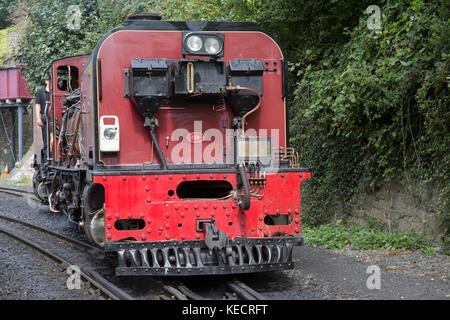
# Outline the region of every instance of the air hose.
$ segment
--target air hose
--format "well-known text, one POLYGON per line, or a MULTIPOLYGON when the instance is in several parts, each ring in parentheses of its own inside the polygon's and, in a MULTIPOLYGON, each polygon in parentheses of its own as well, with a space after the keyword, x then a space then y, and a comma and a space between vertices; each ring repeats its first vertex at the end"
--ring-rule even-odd
POLYGON ((238 164, 238 171, 241 178, 241 181, 243 185, 244 189, 244 199, 241 198, 238 203, 239 207, 244 210, 248 210, 250 207, 250 195, 249 186, 245 170, 245 168, 242 164, 238 164))

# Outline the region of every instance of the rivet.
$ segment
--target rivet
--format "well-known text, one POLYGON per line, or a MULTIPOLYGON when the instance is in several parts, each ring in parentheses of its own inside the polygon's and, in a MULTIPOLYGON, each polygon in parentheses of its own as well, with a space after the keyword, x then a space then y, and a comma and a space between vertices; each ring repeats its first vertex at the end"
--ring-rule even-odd
POLYGON ((141 240, 146 240, 146 238, 145 234, 142 234, 141 238, 143 239, 141 240))
POLYGON ((175 207, 175 210, 179 210, 179 207, 175 207))
POLYGON ((186 210, 188 210, 188 205, 185 205, 184 208, 186 210))
POLYGON ((120 218, 120 214, 118 213, 115 214, 116 219, 119 219, 120 218))
POLYGON ((132 218, 132 214, 130 213, 128 213, 128 217, 131 218, 132 218))
POLYGON ((112 239, 111 235, 109 233, 107 236, 107 239, 110 239, 108 240, 112 239))
POLYGON ((199 239, 200 239, 200 235, 198 234, 196 234, 196 238, 199 239))
POLYGON ((181 218, 184 218, 185 215, 184 212, 181 212, 181 218))
POLYGON ((170 215, 167 211, 165 214, 165 218, 169 219, 170 217, 170 215))
POLYGON ((111 229, 111 224, 108 224, 107 227, 107 229, 111 229))
POLYGON ((227 177, 227 175, 225 174, 223 174, 223 178, 226 179, 227 177))
POLYGON ((234 205, 233 203, 232 208, 235 209, 236 207, 235 203, 234 205))
POLYGON ((167 223, 165 227, 167 228, 165 229, 170 229, 170 225, 168 224, 167 223))
POLYGON ((142 176, 142 180, 145 181, 146 180, 146 176, 142 176))
POLYGON ((150 225, 152 222, 152 221, 150 217, 148 219, 147 217, 147 221, 150 225))
POLYGON ((145 188, 146 192, 149 192, 149 187, 147 185, 145 188))
POLYGON ((298 214, 300 213, 299 209, 295 209, 295 213, 298 214))
POLYGON ((266 229, 264 232, 265 237, 266 236, 268 236, 268 231, 266 229))
POLYGON ((225 209, 227 208, 227 204, 224 203, 222 206, 224 210, 225 209))
POLYGON ((148 203, 151 203, 151 198, 148 197, 147 200, 148 203))
POLYGON ((105 181, 108 179, 104 176, 103 178, 102 176, 102 180, 105 181))
POLYGON ((198 212, 196 212, 196 216, 199 217, 200 215, 200 213, 198 212))
POLYGON ((112 218, 110 214, 108 214, 107 217, 108 220, 111 220, 112 218))
POLYGON ((184 175, 182 176, 183 180, 186 180, 186 175, 184 175))
POLYGON ((200 179, 200 175, 198 173, 196 176, 197 179, 200 179))
POLYGON ((140 215, 141 218, 144 218, 144 213, 141 212, 140 215))
POLYGON ((230 212, 228 211, 226 211, 226 216, 230 216, 230 212))
POLYGON ((123 181, 126 181, 127 179, 124 175, 122 178, 123 181))

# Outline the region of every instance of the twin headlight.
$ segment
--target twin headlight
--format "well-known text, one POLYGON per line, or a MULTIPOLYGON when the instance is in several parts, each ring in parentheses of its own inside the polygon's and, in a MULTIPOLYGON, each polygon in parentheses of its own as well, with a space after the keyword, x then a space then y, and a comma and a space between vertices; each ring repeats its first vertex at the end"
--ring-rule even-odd
POLYGON ((204 55, 221 57, 223 54, 224 34, 206 33, 189 32, 183 31, 183 36, 182 55, 204 55))

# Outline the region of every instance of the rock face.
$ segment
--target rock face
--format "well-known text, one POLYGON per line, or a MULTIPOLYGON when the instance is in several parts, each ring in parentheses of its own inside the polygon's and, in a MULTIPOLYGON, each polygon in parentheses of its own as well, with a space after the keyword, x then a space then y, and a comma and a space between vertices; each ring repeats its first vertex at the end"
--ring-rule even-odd
POLYGON ((1 175, 0 182, 10 184, 25 186, 32 186, 32 178, 34 173, 34 169, 30 167, 33 162, 34 154, 32 146, 20 162, 16 163, 16 166, 10 171, 8 175, 1 175))
POLYGON ((427 188, 418 184, 413 184, 406 187, 401 186, 395 183, 386 183, 380 190, 355 201, 353 208, 354 208, 353 222, 359 225, 363 225, 382 228, 384 230, 390 232, 408 232, 413 230, 417 233, 429 235, 438 240, 439 234, 443 231, 440 225, 440 217, 437 213, 438 204, 437 199, 438 188, 429 187, 427 188))

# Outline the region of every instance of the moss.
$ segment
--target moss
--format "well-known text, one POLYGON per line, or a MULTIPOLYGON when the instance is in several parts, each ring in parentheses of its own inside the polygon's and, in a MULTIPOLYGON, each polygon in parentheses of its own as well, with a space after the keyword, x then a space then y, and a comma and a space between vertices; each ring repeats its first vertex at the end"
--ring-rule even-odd
POLYGON ((9 28, 6 29, 0 30, 0 65, 3 65, 4 63, 4 57, 8 54, 9 50, 8 41, 9 28))

